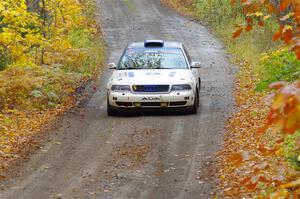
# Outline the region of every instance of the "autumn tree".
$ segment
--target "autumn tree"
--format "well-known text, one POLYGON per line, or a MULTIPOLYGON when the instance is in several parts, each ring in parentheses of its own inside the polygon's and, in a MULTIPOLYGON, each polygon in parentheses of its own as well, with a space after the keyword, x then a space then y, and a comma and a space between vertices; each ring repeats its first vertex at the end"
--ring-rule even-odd
POLYGON ((0 25, 1 23, 0 32, 0 68, 2 68, 9 64, 14 63, 23 65, 24 64, 31 65, 34 61, 31 55, 27 54, 35 48, 38 48, 41 44, 43 40, 39 30, 40 25, 39 16, 35 13, 27 11, 27 6, 25 1, 15 0, 5 0, 0 2, 0 25))
POLYGON ((1 0, 0 5, 0 69, 8 65, 27 66, 38 64, 48 64, 52 62, 44 60, 53 58, 54 55, 62 57, 63 56, 56 54, 63 52, 67 49, 73 48, 72 47, 69 40, 69 33, 75 29, 87 27, 87 20, 83 13, 82 7, 79 1, 75 0, 1 0))
POLYGON ((237 30, 233 33, 233 37, 237 37, 244 31, 250 31, 254 25, 263 26, 265 21, 271 17, 275 18, 278 24, 279 28, 275 35, 273 37, 274 40, 281 40, 288 45, 291 46, 291 50, 295 52, 300 60, 300 4, 299 0, 285 0, 281 1, 277 0, 272 0, 250 1, 242 0, 241 2, 237 2, 234 0, 232 0, 232 3, 240 3, 243 11, 245 15, 245 24, 239 24, 237 30))

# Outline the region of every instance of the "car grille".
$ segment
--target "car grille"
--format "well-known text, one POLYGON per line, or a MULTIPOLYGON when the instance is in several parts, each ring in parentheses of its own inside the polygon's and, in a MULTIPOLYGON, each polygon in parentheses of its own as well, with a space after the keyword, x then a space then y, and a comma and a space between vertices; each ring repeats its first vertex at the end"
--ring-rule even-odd
POLYGON ((132 86, 133 92, 138 93, 162 93, 169 92, 169 90, 170 86, 168 85, 134 85, 132 86))
POLYGON ((160 107, 161 105, 161 103, 159 102, 142 102, 141 105, 143 107, 160 107))

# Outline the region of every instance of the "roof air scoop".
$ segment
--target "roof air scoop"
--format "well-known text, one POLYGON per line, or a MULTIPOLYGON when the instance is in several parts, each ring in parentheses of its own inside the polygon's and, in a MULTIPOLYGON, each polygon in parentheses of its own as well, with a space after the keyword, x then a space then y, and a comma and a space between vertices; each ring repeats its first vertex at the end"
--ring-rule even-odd
POLYGON ((162 40, 147 40, 145 41, 144 42, 144 47, 163 47, 164 45, 164 41, 162 40))

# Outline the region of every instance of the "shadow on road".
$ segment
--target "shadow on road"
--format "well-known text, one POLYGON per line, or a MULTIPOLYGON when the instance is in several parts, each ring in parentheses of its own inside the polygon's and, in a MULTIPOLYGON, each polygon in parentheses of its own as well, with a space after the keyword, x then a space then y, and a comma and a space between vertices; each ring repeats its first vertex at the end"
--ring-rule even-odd
MULTIPOLYGON (((112 116, 115 117, 137 117, 144 116, 142 117, 149 116, 178 116, 191 115, 195 115, 188 110, 182 109, 170 109, 148 110, 142 109, 140 110, 136 109, 134 110, 121 110, 119 111, 117 116, 112 116)), ((197 115, 198 114, 200 114, 200 110, 201 110, 199 107, 197 115)))

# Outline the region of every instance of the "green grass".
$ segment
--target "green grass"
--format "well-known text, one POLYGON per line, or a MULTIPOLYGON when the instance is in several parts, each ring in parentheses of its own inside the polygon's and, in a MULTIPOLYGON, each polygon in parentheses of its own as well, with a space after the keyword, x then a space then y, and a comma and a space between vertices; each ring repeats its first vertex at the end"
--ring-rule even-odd
POLYGON ((283 81, 292 82, 300 78, 300 63, 296 56, 293 52, 290 52, 287 48, 283 48, 283 49, 275 51, 271 53, 264 54, 262 58, 261 57, 259 72, 260 70, 260 75, 262 79, 257 85, 256 90, 259 91, 263 91, 267 89, 269 84, 270 84, 277 81, 283 81))
POLYGON ((300 154, 300 150, 299 148, 300 146, 297 145, 297 140, 300 140, 300 130, 295 133, 290 135, 285 136, 283 145, 282 146, 284 153, 284 154, 290 165, 294 169, 299 171, 300 169, 300 163, 297 159, 297 158, 300 154))
POLYGON ((70 40, 72 44, 75 48, 82 49, 86 55, 85 59, 81 60, 81 67, 76 70, 78 73, 88 77, 94 76, 96 74, 94 74, 97 69, 97 65, 100 63, 104 63, 105 59, 105 47, 104 42, 101 36, 100 35, 96 35, 92 36, 87 32, 83 29, 77 29, 73 31, 72 31, 69 37, 70 40))

